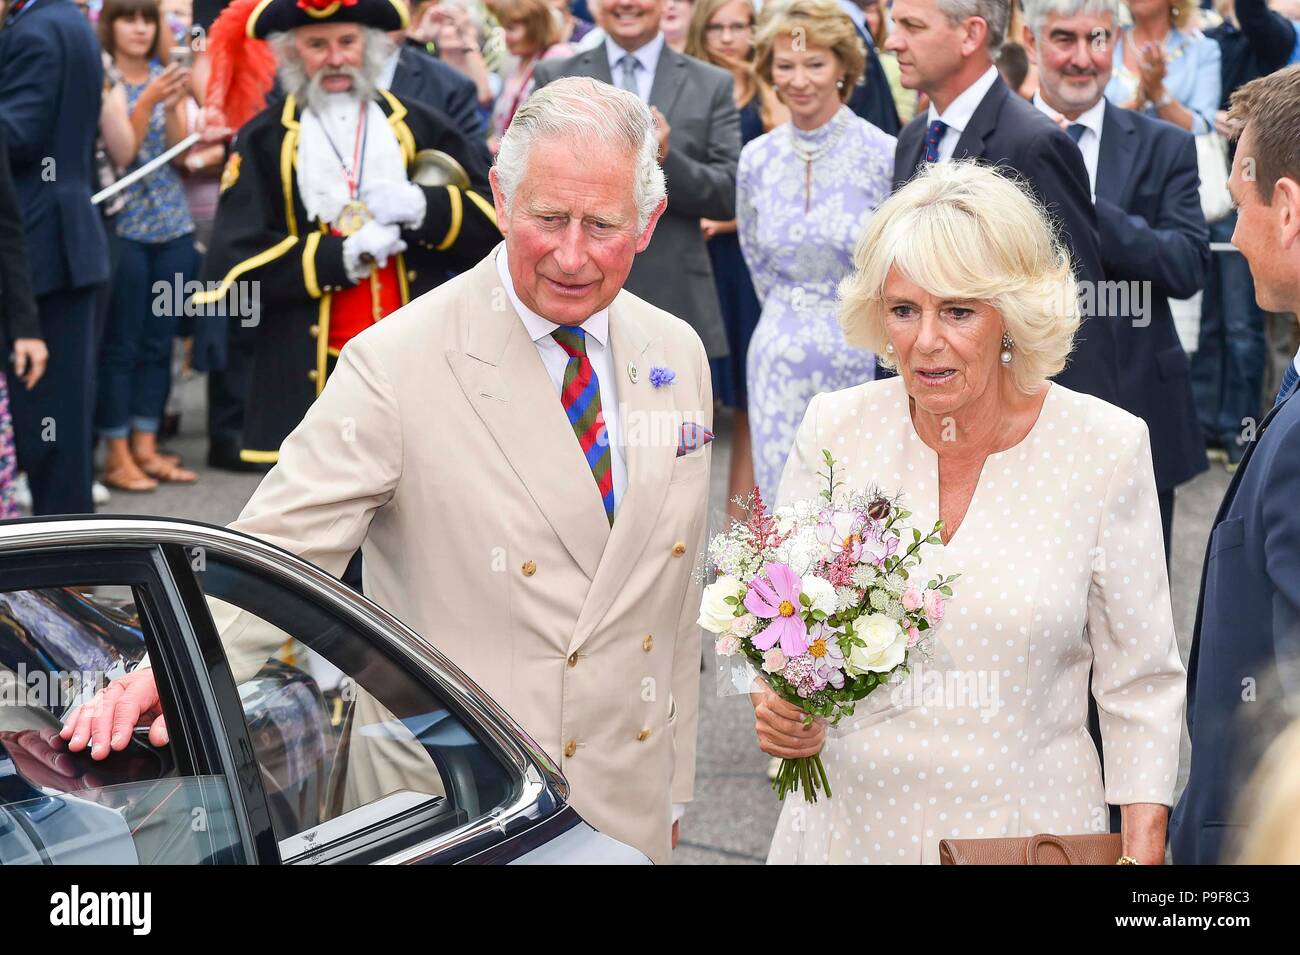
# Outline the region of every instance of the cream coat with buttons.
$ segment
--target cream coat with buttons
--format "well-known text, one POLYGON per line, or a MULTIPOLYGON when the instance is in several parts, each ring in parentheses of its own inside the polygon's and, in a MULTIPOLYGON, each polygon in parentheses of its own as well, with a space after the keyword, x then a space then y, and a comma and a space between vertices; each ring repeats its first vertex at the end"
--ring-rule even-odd
POLYGON ((629 482, 611 530, 586 461, 542 361, 499 281, 492 253, 474 269, 419 298, 349 342, 319 399, 281 448, 280 458, 233 527, 286 548, 339 575, 356 549, 364 550, 364 591, 430 641, 504 706, 562 768, 572 788, 572 805, 592 825, 663 863, 670 859, 671 804, 692 799, 698 702, 700 551, 705 536, 710 449, 675 456, 683 419, 712 426, 712 393, 705 350, 689 325, 623 291, 609 308, 629 482), (648 371, 658 365, 677 372, 672 384, 655 389, 648 371))

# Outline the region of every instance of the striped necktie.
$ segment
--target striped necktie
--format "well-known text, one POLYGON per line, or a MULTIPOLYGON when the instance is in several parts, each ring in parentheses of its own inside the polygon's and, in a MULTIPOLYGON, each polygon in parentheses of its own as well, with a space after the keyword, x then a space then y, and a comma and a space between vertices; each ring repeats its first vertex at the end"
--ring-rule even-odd
POLYGON ((1300 378, 1300 374, 1297 373, 1295 362, 1293 361, 1287 364, 1282 383, 1275 400, 1275 406, 1283 401, 1292 390, 1300 378))
POLYGON ((925 157, 926 163, 936 163, 939 158, 939 146, 948 127, 943 121, 936 119, 929 124, 927 131, 925 157))
POLYGON ((612 526, 614 518, 614 500, 611 453, 607 431, 604 423, 598 379, 587 355, 585 331, 579 327, 563 327, 552 332, 552 336, 569 357, 564 374, 561 392, 561 400, 596 482, 608 520, 612 526))
POLYGON ((632 54, 625 54, 618 63, 620 68, 619 87, 640 97, 639 87, 636 78, 636 71, 640 64, 632 54))

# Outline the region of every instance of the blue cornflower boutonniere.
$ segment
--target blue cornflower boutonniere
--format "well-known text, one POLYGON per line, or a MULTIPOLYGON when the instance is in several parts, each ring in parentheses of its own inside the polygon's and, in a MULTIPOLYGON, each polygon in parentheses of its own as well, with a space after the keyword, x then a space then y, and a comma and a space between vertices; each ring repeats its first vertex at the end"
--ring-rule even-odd
POLYGON ((649 378, 651 385, 657 389, 670 384, 675 380, 676 374, 672 369, 660 366, 651 367, 649 378))

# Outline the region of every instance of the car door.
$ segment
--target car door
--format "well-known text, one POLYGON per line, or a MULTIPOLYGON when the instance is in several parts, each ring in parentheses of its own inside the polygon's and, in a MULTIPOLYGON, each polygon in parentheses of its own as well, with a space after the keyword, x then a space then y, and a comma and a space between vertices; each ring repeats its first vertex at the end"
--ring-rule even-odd
POLYGON ((236 707, 213 721, 243 720, 266 799, 279 857, 289 864, 508 861, 539 843, 515 837, 536 828, 548 838, 581 822, 563 804, 567 788, 548 758, 493 702, 423 640, 333 578, 289 554, 241 535, 213 530, 180 547, 165 547, 172 565, 188 569, 188 580, 179 588, 195 631, 222 647, 233 692, 222 695, 223 705, 236 707))
POLYGON ((226 726, 212 718, 229 710, 233 701, 218 698, 231 687, 224 657, 211 635, 205 647, 180 614, 174 576, 161 549, 149 546, 81 547, 62 541, 54 546, 0 553, 0 863, 181 864, 274 861, 276 851, 263 792, 240 781, 250 777, 242 720, 226 726), (86 752, 74 755, 58 735, 67 714, 117 677, 144 664, 153 668, 171 738, 170 746, 154 749, 138 731, 126 749, 97 762, 86 752))

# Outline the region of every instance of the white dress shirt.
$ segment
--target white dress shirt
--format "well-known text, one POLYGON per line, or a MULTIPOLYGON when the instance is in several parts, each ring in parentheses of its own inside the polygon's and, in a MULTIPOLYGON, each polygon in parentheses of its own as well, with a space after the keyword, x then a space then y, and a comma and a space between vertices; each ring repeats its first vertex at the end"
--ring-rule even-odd
MULTIPOLYGON (((296 154, 299 192, 309 218, 333 224, 344 204, 351 200, 344 167, 352 164, 356 142, 360 100, 348 92, 328 96, 328 105, 321 116, 309 107, 303 109, 300 120, 300 135, 296 154), (335 148, 344 160, 341 164, 335 148)), ((367 103, 367 129, 365 133, 364 159, 359 170, 363 184, 381 181, 407 182, 406 169, 399 144, 385 114, 375 100, 367 103)))
MULTIPOLYGON (((587 355, 598 380, 602 411, 611 450, 611 472, 616 513, 627 488, 627 472, 624 447, 622 442, 616 376, 609 333, 609 311, 606 307, 579 324, 586 334, 587 355)), ((516 293, 509 270, 506 250, 503 245, 496 259, 498 273, 512 305, 522 321, 542 360, 544 366, 554 385, 558 401, 562 390, 564 375, 570 356, 552 336, 552 332, 563 327, 540 316, 523 304, 516 293)))
POLYGON ((952 158, 959 140, 981 102, 999 76, 996 66, 990 66, 982 76, 953 100, 941 115, 932 103, 929 107, 926 122, 928 126, 937 119, 945 123, 947 127, 938 147, 938 162, 946 162, 952 158))
MULTIPOLYGON (((635 75, 639 98, 648 103, 653 85, 656 70, 665 42, 664 34, 659 32, 656 37, 635 51, 630 51, 638 65, 635 75)), ((613 84, 619 87, 622 73, 621 61, 629 52, 620 47, 612 38, 607 38, 605 46, 613 84)))
MULTIPOLYGON (((1103 96, 1093 107, 1083 113, 1075 120, 1067 121, 1067 125, 1076 123, 1083 125, 1085 129, 1077 142, 1083 157, 1089 176, 1091 197, 1094 203, 1096 199, 1096 184, 1101 138, 1103 131, 1106 100, 1103 96)), ((1034 105, 1042 112, 1054 121, 1061 120, 1061 115, 1043 100, 1040 93, 1036 92, 1033 98, 1034 105)))

